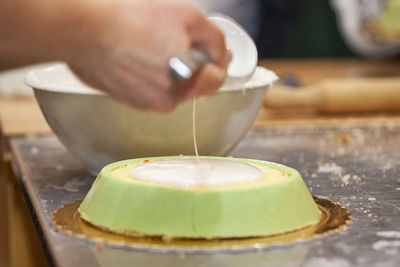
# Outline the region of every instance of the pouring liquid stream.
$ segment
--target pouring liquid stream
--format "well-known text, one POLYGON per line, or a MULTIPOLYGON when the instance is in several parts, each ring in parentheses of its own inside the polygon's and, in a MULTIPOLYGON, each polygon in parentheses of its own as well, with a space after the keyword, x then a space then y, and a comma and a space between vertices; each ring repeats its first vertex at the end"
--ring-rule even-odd
POLYGON ((130 173, 133 178, 182 187, 199 186, 212 186, 228 184, 249 182, 258 179, 262 178, 263 174, 261 170, 254 166, 243 162, 221 159, 204 159, 200 160, 197 144, 196 133, 196 109, 197 99, 193 97, 192 108, 192 120, 193 142, 196 158, 188 159, 184 158, 172 160, 156 161, 139 165, 133 168, 130 173))
POLYGON ((192 123, 193 139, 194 149, 196 157, 198 163, 200 163, 200 159, 198 151, 196 136, 196 98, 193 98, 192 116, 192 123))

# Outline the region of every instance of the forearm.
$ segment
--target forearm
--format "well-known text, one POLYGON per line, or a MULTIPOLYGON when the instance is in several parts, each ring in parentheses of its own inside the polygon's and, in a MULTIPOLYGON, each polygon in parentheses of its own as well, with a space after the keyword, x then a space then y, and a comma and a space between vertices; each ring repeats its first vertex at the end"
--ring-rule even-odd
POLYGON ((80 49, 90 39, 90 35, 95 33, 96 28, 95 11, 89 6, 90 2, 85 0, 71 0, 67 1, 59 0, 38 0, 34 1, 24 0, 2 0, 0 3, 0 56, 1 66, 6 67, 12 67, 39 62, 60 60, 64 61, 71 58, 71 51, 80 49))

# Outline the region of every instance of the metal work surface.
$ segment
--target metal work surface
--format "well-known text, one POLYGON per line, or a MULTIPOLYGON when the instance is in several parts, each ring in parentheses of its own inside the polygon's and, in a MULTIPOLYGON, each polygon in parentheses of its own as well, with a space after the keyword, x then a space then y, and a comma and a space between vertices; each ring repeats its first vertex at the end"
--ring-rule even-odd
POLYGON ((56 231, 50 221, 52 212, 63 205, 84 197, 94 179, 53 137, 24 139, 16 138, 11 141, 14 169, 22 184, 42 236, 43 242, 55 266, 175 266, 300 266, 314 267, 321 266, 397 266, 400 261, 400 127, 389 122, 383 125, 326 127, 317 126, 286 127, 270 129, 252 129, 231 155, 237 157, 253 158, 283 163, 299 170, 313 195, 339 203, 352 213, 353 219, 348 229, 309 241, 286 245, 273 246, 259 251, 244 253, 199 254, 151 253, 87 241, 71 236, 66 236, 60 231, 56 231))

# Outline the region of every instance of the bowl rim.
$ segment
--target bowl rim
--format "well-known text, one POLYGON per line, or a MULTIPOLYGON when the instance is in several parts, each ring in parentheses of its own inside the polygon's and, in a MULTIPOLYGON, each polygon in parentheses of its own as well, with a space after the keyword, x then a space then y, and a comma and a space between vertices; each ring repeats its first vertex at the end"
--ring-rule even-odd
MULTIPOLYGON (((107 94, 85 84, 77 78, 65 63, 57 63, 49 66, 43 66, 30 70, 25 76, 25 84, 26 84, 36 90, 49 91, 49 92, 91 95, 107 95, 107 94), (39 78, 40 74, 44 74, 48 75, 56 71, 60 72, 65 71, 73 79, 75 84, 71 85, 61 85, 43 81, 39 78)), ((261 66, 257 66, 256 70, 252 78, 244 84, 231 84, 223 86, 218 90, 218 93, 256 89, 258 88, 265 87, 272 84, 280 78, 272 71, 261 66), (260 77, 253 78, 257 75, 260 77)))

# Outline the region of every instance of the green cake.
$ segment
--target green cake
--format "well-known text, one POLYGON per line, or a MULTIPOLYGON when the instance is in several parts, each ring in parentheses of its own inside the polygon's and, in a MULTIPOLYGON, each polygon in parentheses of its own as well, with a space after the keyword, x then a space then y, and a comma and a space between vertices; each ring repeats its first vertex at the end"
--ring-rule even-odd
POLYGON ((181 160, 180 156, 136 159, 117 162, 106 166, 100 173, 80 206, 79 211, 81 218, 94 225, 106 230, 122 234, 173 237, 196 238, 222 238, 267 236, 296 230, 317 223, 320 218, 320 212, 302 179, 301 175, 295 170, 286 166, 258 160, 212 157, 201 157, 201 160, 227 160, 248 165, 258 169, 263 176, 248 182, 241 182, 226 184, 209 185, 179 186, 135 178, 131 174, 133 168, 147 164, 170 160, 181 160))

